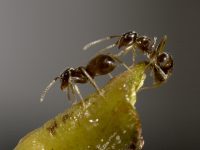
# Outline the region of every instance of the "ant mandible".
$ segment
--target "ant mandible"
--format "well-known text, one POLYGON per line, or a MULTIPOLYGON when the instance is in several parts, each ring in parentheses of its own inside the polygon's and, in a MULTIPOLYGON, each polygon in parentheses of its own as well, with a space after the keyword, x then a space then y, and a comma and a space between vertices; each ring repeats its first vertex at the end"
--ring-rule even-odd
POLYGON ((117 64, 117 62, 123 65, 128 69, 129 69, 128 66, 127 66, 115 56, 111 54, 99 54, 89 61, 89 62, 86 67, 81 66, 77 68, 68 68, 58 76, 54 78, 46 88, 41 95, 40 101, 42 102, 44 100, 45 96, 49 90, 55 83, 58 79, 60 79, 61 85, 60 87, 62 91, 63 91, 67 90, 68 94, 68 98, 70 99, 70 89, 74 96, 75 93, 79 95, 80 98, 83 102, 83 98, 77 85, 75 84, 78 83, 86 83, 89 81, 99 93, 101 95, 103 95, 100 90, 99 88, 93 79, 97 76, 101 75, 105 75, 110 73, 116 68, 117 64))

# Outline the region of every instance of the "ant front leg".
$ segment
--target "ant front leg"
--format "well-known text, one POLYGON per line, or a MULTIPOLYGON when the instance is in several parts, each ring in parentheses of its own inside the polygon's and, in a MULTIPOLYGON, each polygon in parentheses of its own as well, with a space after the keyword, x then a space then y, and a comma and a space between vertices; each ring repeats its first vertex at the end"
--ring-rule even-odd
POLYGON ((136 48, 133 44, 132 53, 132 61, 134 66, 135 64, 135 63, 136 59, 135 61, 136 55, 136 48))
POLYGON ((114 76, 110 73, 108 73, 108 75, 110 78, 111 80, 113 77, 114 76))
POLYGON ((80 91, 77 85, 75 83, 74 86, 75 90, 82 102, 84 109, 86 106, 82 96, 80 91))
MULTIPOLYGON (((77 97, 75 95, 77 94, 81 100, 84 107, 85 109, 85 104, 82 96, 80 91, 78 87, 73 81, 70 77, 69 80, 69 84, 71 91, 72 89, 72 94, 74 95, 75 99, 75 103, 74 104, 78 103, 77 102, 77 97)), ((69 92, 68 91, 68 93, 69 93, 69 92)))
POLYGON ((156 64, 154 64, 148 63, 146 67, 146 69, 150 69, 150 72, 151 70, 154 74, 154 81, 152 86, 148 86, 144 87, 141 88, 140 91, 143 90, 153 89, 159 87, 163 82, 164 84, 164 81, 160 81, 157 79, 159 79, 155 74, 157 71, 159 73, 159 77, 160 75, 165 81, 167 78, 166 74, 162 71, 162 69, 156 64), (155 67, 156 70, 154 70, 155 67))
POLYGON ((70 89, 71 90, 73 97, 75 100, 74 104, 78 103, 77 102, 77 98, 76 95, 77 93, 75 88, 74 85, 73 81, 71 79, 70 77, 68 83, 69 83, 68 87, 67 91, 68 89, 67 93, 68 91, 68 98, 71 99, 70 93, 70 89))

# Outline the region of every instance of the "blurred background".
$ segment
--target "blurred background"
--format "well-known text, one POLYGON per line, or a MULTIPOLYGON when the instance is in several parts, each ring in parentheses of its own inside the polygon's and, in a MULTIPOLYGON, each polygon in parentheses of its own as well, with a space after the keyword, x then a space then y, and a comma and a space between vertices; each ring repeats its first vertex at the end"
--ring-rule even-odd
MULTIPOLYGON (((200 72, 199 61, 200 54, 199 45, 200 41, 199 37, 200 31, 200 2, 196 0, 192 1, 171 0, 165 1, 160 0, 146 1, 126 0, 122 1, 118 0, 104 0, 98 1, 86 0, 2 0, 0 2, 0 150, 6 150, 13 149, 18 142, 20 138, 30 131, 40 126, 49 119, 61 112, 71 105, 67 100, 65 93, 61 92, 59 82, 49 92, 44 102, 39 102, 40 94, 48 83, 66 67, 77 67, 82 65, 86 65, 89 60, 98 50, 107 44, 103 43, 85 52, 81 49, 86 43, 108 35, 119 34, 132 30, 144 35, 161 38, 164 34, 168 35, 168 41, 166 49, 173 57, 175 61, 175 65, 173 74, 166 84, 156 89, 148 90, 138 93, 137 109, 141 118, 145 143, 144 150, 183 150, 200 149, 199 141, 200 125, 200 94, 200 72)), ((81 87, 82 94, 87 95, 95 90, 88 84, 83 84, 81 87)), ((101 87, 108 80, 107 76, 97 78, 97 82, 101 87)), ((126 56, 125 62, 130 65, 130 60, 126 56)))

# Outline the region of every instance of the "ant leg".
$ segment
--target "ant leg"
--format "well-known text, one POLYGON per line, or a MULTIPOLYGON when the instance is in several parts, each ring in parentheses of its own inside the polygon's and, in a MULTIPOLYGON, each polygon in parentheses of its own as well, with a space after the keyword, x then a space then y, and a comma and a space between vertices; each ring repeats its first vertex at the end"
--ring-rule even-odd
POLYGON ((128 53, 133 47, 133 45, 129 46, 122 50, 118 53, 116 55, 117 57, 121 57, 119 56, 124 55, 128 53))
POLYGON ((82 102, 84 109, 86 106, 82 96, 80 91, 77 85, 75 83, 74 86, 75 90, 82 102))
POLYGON ((119 63, 124 66, 127 70, 131 71, 129 67, 122 61, 118 58, 119 57, 110 53, 108 55, 110 56, 119 63))
MULTIPOLYGON (((154 81, 154 82, 152 86, 144 87, 141 88, 140 91, 143 90, 151 89, 159 87, 161 84, 161 82, 155 82, 155 78, 154 81)), ((158 70, 162 75, 166 81, 167 76, 165 74, 157 64, 154 64, 154 68, 158 70)), ((149 63, 146 67, 147 70, 150 66, 151 68, 151 63, 149 63)))
POLYGON ((71 100, 70 89, 69 84, 67 87, 66 93, 67 91, 67 97, 70 101, 71 100))
POLYGON ((86 76, 89 80, 90 82, 95 88, 102 97, 103 95, 103 94, 95 82, 87 72, 84 68, 81 68, 81 69, 86 76))
POLYGON ((132 57, 133 65, 135 65, 136 52, 136 50, 134 46, 133 45, 132 52, 132 57))
POLYGON ((108 73, 108 75, 112 80, 113 76, 111 73, 108 73))
POLYGON ((100 50, 99 51, 98 53, 103 53, 103 52, 116 46, 116 44, 112 44, 100 50))
POLYGON ((160 67, 156 64, 154 65, 157 71, 159 71, 160 75, 161 73, 163 77, 166 81, 167 77, 167 76, 160 67))
POLYGON ((136 52, 135 46, 134 45, 130 45, 132 46, 127 47, 119 52, 119 53, 116 54, 117 57, 121 57, 119 56, 127 54, 131 49, 133 54, 132 56, 133 66, 135 64, 136 52))
POLYGON ((74 104, 78 103, 77 102, 77 97, 75 95, 76 94, 79 96, 83 104, 83 105, 85 109, 85 104, 83 100, 83 98, 77 85, 70 79, 69 80, 69 84, 72 91, 73 96, 74 95, 75 99, 75 103, 74 104))
POLYGON ((116 54, 117 57, 121 57, 120 56, 125 54, 125 52, 126 51, 122 50, 116 54))
POLYGON ((128 47, 123 50, 122 50, 115 56, 118 56, 119 58, 119 56, 127 54, 131 49, 133 54, 132 56, 133 66, 135 64, 136 52, 135 46, 133 45, 132 45, 128 47))

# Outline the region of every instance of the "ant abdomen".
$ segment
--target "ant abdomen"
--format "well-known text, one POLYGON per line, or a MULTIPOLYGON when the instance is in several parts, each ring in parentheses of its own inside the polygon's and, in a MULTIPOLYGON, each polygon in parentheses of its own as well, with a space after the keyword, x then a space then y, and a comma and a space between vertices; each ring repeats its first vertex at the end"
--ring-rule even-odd
POLYGON ((111 72, 115 69, 116 65, 116 63, 115 59, 108 55, 104 54, 99 54, 101 55, 98 55, 90 61, 86 67, 86 71, 90 74, 91 77, 94 77, 98 75, 103 75, 107 74, 111 72))
POLYGON ((160 54, 157 56, 157 62, 158 66, 162 69, 165 74, 167 74, 171 72, 172 72, 173 66, 173 60, 171 56, 171 55, 168 54, 164 52, 160 54))

